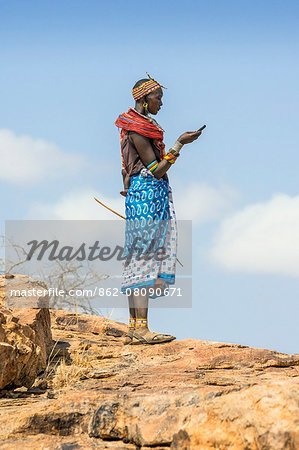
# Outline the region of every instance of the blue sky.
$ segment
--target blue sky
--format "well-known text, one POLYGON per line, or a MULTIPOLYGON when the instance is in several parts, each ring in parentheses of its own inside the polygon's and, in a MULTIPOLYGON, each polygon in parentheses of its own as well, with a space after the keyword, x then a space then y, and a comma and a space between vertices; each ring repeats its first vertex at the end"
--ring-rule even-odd
MULTIPOLYGON (((120 210, 123 202, 118 193, 121 188, 119 138, 114 122, 117 115, 133 105, 130 91, 134 83, 148 72, 168 88, 164 93, 164 106, 156 118, 166 131, 165 141, 168 148, 183 131, 207 124, 205 132, 197 142, 183 148, 182 156, 169 173, 178 218, 193 220, 193 309, 167 310, 151 309, 150 316, 152 330, 171 332, 181 339, 187 337, 237 343, 291 353, 298 352, 298 282, 299 274, 298 109, 299 60, 298 55, 298 1, 217 1, 153 2, 53 1, 0 1, 0 153, 3 164, 0 173, 2 199, 1 224, 7 219, 101 219, 105 214, 94 205, 92 197, 95 193, 120 210)), ((113 316, 126 321, 126 311, 118 310, 113 316)))

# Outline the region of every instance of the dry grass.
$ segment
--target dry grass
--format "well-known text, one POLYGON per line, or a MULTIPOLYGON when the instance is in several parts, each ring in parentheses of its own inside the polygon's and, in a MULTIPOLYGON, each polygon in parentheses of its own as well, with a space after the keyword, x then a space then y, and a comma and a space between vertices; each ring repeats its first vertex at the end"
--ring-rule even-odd
POLYGON ((84 372, 84 368, 72 365, 67 365, 65 358, 62 358, 59 364, 56 369, 55 374, 51 382, 51 387, 55 389, 59 389, 60 388, 73 386, 77 382, 80 380, 84 372))
POLYGON ((92 368, 96 362, 97 361, 94 354, 92 354, 87 350, 83 348, 84 349, 77 349, 72 353, 71 357, 73 364, 79 367, 84 368, 92 368))
POLYGON ((67 358, 64 356, 58 359, 48 376, 49 383, 52 388, 56 389, 66 387, 71 387, 77 382, 84 378, 88 377, 89 369, 93 369, 98 366, 98 362, 94 354, 90 354, 87 350, 83 349, 78 349, 71 353, 70 358, 67 358))
MULTIPOLYGON (((59 356, 60 350, 56 348, 60 338, 56 340, 56 341, 49 356, 47 366, 45 370, 44 377, 47 381, 49 386, 54 389, 73 386, 77 382, 88 374, 89 369, 96 368, 99 364, 95 354, 88 351, 87 346, 79 347, 75 349, 68 355, 59 356)), ((64 327, 63 331, 69 331, 70 333, 74 330, 69 330, 69 325, 74 326, 71 319, 64 327)))
MULTIPOLYGON (((47 381, 49 387, 53 389, 59 389, 65 387, 71 387, 80 380, 88 378, 88 373, 95 369, 103 369, 102 365, 99 361, 97 352, 91 351, 90 352, 88 344, 84 345, 82 341, 76 348, 72 347, 65 353, 58 349, 58 344, 62 337, 59 337, 54 344, 50 354, 43 378, 47 381)), ((78 328, 78 332, 74 330, 74 318, 71 318, 60 330, 68 335, 67 337, 72 337, 79 333, 79 314, 76 310, 76 324, 78 328)), ((105 319, 104 324, 104 329, 109 321, 110 317, 106 317, 100 316, 105 319)))

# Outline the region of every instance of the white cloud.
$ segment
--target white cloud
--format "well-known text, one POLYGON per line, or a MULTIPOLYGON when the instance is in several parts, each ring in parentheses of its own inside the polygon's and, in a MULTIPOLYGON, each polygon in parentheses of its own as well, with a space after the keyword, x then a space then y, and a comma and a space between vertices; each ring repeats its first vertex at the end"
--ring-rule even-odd
POLYGON ((64 153, 59 147, 54 144, 41 139, 35 139, 29 136, 16 136, 12 131, 3 129, 0 132, 0 158, 1 164, 0 179, 13 183, 20 184, 32 184, 58 176, 67 174, 80 169, 85 163, 83 157, 77 154, 71 153, 64 153))
POLYGON ((225 214, 231 210, 234 203, 239 196, 237 192, 228 186, 221 186, 217 188, 201 183, 191 183, 182 190, 175 192, 174 198, 176 213, 179 220, 192 220, 194 224, 198 224, 216 220, 220 218, 225 214))
MULTIPOLYGON (((104 197, 91 188, 85 188, 84 190, 72 191, 67 194, 54 203, 45 204, 35 203, 29 210, 28 217, 34 219, 54 219, 75 220, 84 219, 88 220, 103 219, 115 219, 118 217, 107 210, 93 199, 94 196, 111 208, 125 216, 124 205, 125 201, 124 197, 104 197)), ((188 186, 182 191, 175 195, 175 207, 178 220, 187 219, 192 219, 195 224, 216 220, 232 208, 233 201, 238 197, 237 193, 228 187, 222 187, 217 189, 203 184, 195 183, 188 186)))
POLYGON ((91 188, 85 188, 84 190, 72 191, 65 195, 56 202, 45 204, 36 203, 31 206, 27 215, 27 219, 38 220, 36 219, 51 220, 57 219, 62 220, 113 220, 119 218, 117 216, 96 202, 93 197, 96 197, 108 206, 123 215, 124 215, 124 208, 125 198, 119 195, 119 198, 109 197, 104 197, 91 188))
POLYGON ((277 194, 267 202, 250 205, 226 218, 222 222, 210 254, 212 260, 233 271, 278 274, 299 277, 299 196, 292 197, 282 194, 277 194))

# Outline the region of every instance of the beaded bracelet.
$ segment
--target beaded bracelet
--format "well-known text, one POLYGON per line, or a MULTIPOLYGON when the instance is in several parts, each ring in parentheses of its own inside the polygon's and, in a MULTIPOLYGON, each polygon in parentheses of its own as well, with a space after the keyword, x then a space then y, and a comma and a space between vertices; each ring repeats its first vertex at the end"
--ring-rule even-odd
POLYGON ((168 161, 169 163, 173 164, 180 155, 181 154, 173 149, 170 149, 164 157, 164 159, 168 161))
POLYGON ((155 160, 146 167, 152 172, 154 172, 154 171, 157 167, 158 166, 158 162, 159 161, 155 160))

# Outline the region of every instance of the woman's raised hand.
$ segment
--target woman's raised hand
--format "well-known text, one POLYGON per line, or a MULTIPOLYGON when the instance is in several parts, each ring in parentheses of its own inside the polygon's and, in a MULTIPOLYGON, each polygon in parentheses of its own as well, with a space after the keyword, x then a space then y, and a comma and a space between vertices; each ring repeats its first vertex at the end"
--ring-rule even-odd
POLYGON ((195 140, 201 135, 202 131, 192 131, 190 132, 186 132, 181 135, 178 139, 178 141, 182 144, 186 144, 191 143, 195 140))

